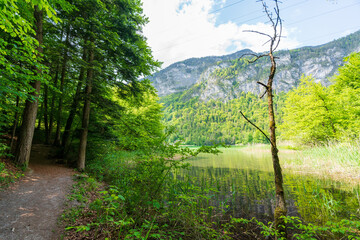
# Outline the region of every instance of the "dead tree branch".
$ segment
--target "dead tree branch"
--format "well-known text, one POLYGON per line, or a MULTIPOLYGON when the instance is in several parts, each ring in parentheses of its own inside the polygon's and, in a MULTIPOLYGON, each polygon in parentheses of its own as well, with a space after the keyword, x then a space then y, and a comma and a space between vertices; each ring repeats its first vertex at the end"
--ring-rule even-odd
POLYGON ((257 82, 260 86, 261 85, 267 89, 268 89, 268 86, 263 83, 259 81, 257 82))
POLYGON ((265 137, 271 144, 274 148, 275 147, 271 140, 270 139, 264 131, 263 131, 255 124, 246 117, 241 110, 239 111, 240 113, 247 122, 248 122, 261 132, 265 137))
POLYGON ((260 99, 264 97, 267 92, 267 90, 265 91, 264 92, 260 97, 260 99))
POLYGON ((254 58, 250 60, 251 59, 245 59, 249 62, 247 63, 254 63, 261 58, 268 56, 268 54, 264 54, 260 55, 249 53, 247 53, 242 55, 238 58, 241 59, 244 57, 249 56, 253 56, 254 58))
POLYGON ((272 38, 273 37, 268 34, 261 32, 253 30, 245 30, 242 32, 250 32, 255 33, 269 37, 271 40, 272 38))

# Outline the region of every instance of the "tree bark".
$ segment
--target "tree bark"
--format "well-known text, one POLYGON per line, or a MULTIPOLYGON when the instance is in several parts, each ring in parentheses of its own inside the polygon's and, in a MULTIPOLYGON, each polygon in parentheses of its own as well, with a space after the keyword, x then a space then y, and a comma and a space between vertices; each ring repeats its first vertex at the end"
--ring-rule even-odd
POLYGON ((48 116, 48 87, 49 86, 45 85, 44 90, 44 118, 45 136, 45 144, 48 145, 50 144, 49 125, 48 116))
MULTIPOLYGON (((82 87, 85 75, 85 70, 86 70, 84 66, 82 66, 80 70, 79 78, 76 90, 73 101, 71 106, 69 115, 66 124, 64 132, 62 139, 62 155, 65 156, 68 150, 69 143, 72 124, 76 114, 78 105, 80 100, 81 87, 82 87)), ((83 55, 82 57, 83 61, 86 61, 87 55, 87 51, 86 46, 84 46, 83 55)))
MULTIPOLYGON (((51 137, 54 124, 55 106, 56 99, 58 94, 54 91, 52 91, 52 97, 50 106, 49 125, 48 132, 49 138, 49 142, 51 142, 51 137)), ((58 78, 60 69, 60 58, 57 62, 55 70, 55 75, 53 80, 54 84, 54 87, 57 88, 58 82, 58 78)), ((64 31, 63 27, 62 29, 59 38, 62 39, 63 37, 64 31)))
POLYGON ((63 57, 63 61, 62 65, 60 83, 60 89, 61 95, 59 99, 58 111, 57 118, 57 126, 55 135, 54 144, 56 146, 60 146, 61 144, 61 136, 60 138, 61 132, 62 115, 63 101, 63 94, 65 82, 66 71, 66 67, 68 59, 68 51, 69 41, 70 27, 70 23, 67 27, 66 33, 65 46, 63 57))
POLYGON ((89 59, 88 61, 89 67, 87 71, 87 79, 85 93, 85 97, 83 110, 82 123, 82 129, 80 139, 79 153, 78 158, 77 167, 79 171, 83 171, 85 168, 86 151, 87 141, 88 130, 90 111, 91 96, 93 80, 93 73, 94 75, 93 64, 94 56, 93 41, 91 41, 89 49, 89 59))
POLYGON ((275 180, 276 203, 275 210, 274 218, 275 224, 275 229, 278 230, 280 236, 277 236, 276 239, 283 237, 287 238, 286 225, 282 217, 285 217, 287 213, 284 191, 283 186, 283 179, 282 172, 278 155, 278 151, 276 143, 276 127, 274 110, 273 105, 273 101, 272 86, 274 77, 276 70, 276 62, 271 51, 269 54, 271 61, 271 68, 267 86, 267 98, 268 102, 269 122, 270 131, 271 149, 275 180))
POLYGON ((16 112, 13 125, 11 140, 10 147, 10 153, 13 153, 14 151, 13 147, 14 145, 14 139, 16 134, 16 130, 18 123, 19 116, 19 112, 18 107, 19 109, 19 103, 20 99, 18 95, 16 98, 16 112))
MULTIPOLYGON (((22 124, 17 146, 15 158, 15 162, 19 164, 20 166, 27 167, 29 161, 32 143, 35 127, 36 118, 37 114, 38 106, 38 97, 39 95, 41 82, 38 80, 34 82, 33 81, 32 85, 35 91, 30 94, 36 99, 34 100, 27 99, 25 105, 22 124)), ((42 47, 43 41, 43 11, 39 9, 37 5, 34 7, 35 29, 35 37, 39 44, 37 51, 40 55, 43 51, 42 47)), ((41 73, 41 69, 36 69, 38 75, 42 74, 41 73)))
MULTIPOLYGON (((49 134, 49 142, 51 141, 51 137, 54 124, 54 121, 55 105, 57 93, 54 91, 52 91, 52 96, 50 108, 51 108, 50 112, 49 121, 48 136, 49 134)), ((58 66, 57 65, 54 79, 54 87, 57 88, 58 81, 59 67, 59 63, 58 66)))
POLYGON ((41 126, 41 122, 42 116, 41 115, 43 111, 43 103, 41 103, 40 110, 39 112, 38 110, 38 116, 39 114, 38 121, 38 125, 36 129, 39 130, 40 130, 41 126))

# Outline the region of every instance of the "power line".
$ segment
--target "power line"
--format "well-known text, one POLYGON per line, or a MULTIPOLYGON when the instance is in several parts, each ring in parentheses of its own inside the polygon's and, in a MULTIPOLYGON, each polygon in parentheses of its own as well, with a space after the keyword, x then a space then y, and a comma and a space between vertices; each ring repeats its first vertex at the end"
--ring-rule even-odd
MULTIPOLYGON (((294 25, 294 24, 310 20, 324 15, 343 10, 344 9, 358 5, 360 2, 357 3, 345 6, 344 7, 329 11, 313 16, 294 22, 285 25, 294 25)), ((168 47, 154 51, 154 53, 163 51, 192 41, 209 36, 207 35, 201 35, 203 36, 193 38, 168 47)), ((239 23, 243 24, 257 19, 265 16, 261 15, 244 21, 234 22, 235 23, 239 23)), ((281 10, 285 10, 292 7, 297 6, 304 3, 309 1, 310 0, 307 0, 288 6, 281 10)), ((319 39, 319 37, 323 37, 334 34, 339 33, 339 32, 340 31, 329 34, 327 34, 323 36, 318 36, 319 39)), ((243 18, 244 16, 240 17, 237 17, 227 21, 230 21, 236 19, 243 18)), ((316 39, 316 37, 312 38, 303 42, 308 42, 312 40, 312 39, 316 39)), ((178 58, 173 58, 169 61, 174 60, 178 58)), ((219 44, 217 44, 210 48, 212 48, 218 45, 219 44)), ((236 2, 239 3, 240 1, 236 2)), ((246 14, 249 15, 251 14, 246 14)))
MULTIPOLYGON (((327 34, 319 36, 314 37, 306 40, 302 42, 304 43, 309 42, 315 39, 323 38, 329 36, 343 32, 344 31, 337 31, 335 32, 334 32, 327 34)), ((360 28, 360 26, 356 27, 353 27, 347 30, 354 31, 359 30, 360 28)), ((176 58, 170 58, 172 59, 167 60, 171 62, 172 61, 178 59, 176 58)), ((298 48, 306 47, 304 44, 303 46, 302 46, 298 48)), ((179 61, 185 61, 186 59, 182 60, 176 60, 179 61)), ((193 57, 196 58, 202 58, 200 57, 193 57)), ((314 45, 317 46, 322 44, 317 44, 319 45, 314 45)), ((173 64, 172 62, 169 66, 172 64, 173 64)), ((214 47, 217 45, 212 46, 214 47)))
MULTIPOLYGON (((357 3, 345 6, 344 7, 329 11, 323 13, 297 21, 289 24, 286 24, 289 26, 298 23, 310 20, 327 14, 342 10, 360 4, 360 2, 357 3)), ((193 38, 185 41, 182 41, 181 43, 173 45, 169 47, 164 48, 154 51, 154 53, 159 52, 170 49, 177 46, 193 41, 198 39, 206 37, 208 35, 201 35, 203 36, 193 38)), ((235 22, 233 23, 240 24, 244 24, 251 21, 264 17, 265 16, 261 15, 247 20, 243 22, 239 21, 240 22, 235 22)), ((282 10, 284 10, 292 7, 297 6, 308 1, 309 0, 305 0, 305 1, 287 7, 282 10)))
POLYGON ((245 1, 246 0, 242 0, 238 1, 234 3, 230 4, 218 9, 211 12, 208 13, 211 14, 218 12, 222 10, 230 7, 245 1))
MULTIPOLYGON (((259 10, 255 10, 257 11, 253 11, 247 14, 243 15, 239 17, 236 17, 222 22, 224 23, 228 21, 232 21, 237 19, 241 19, 247 16, 252 15, 255 13, 259 12, 259 10)), ((309 1, 310 0, 307 0, 303 1, 299 3, 294 4, 283 8, 280 10, 282 11, 296 6, 301 5, 304 3, 309 1)), ((251 21, 257 19, 261 17, 264 17, 263 13, 262 15, 252 19, 251 19, 247 21, 251 21)))
POLYGON ((338 11, 351 7, 356 6, 354 5, 359 5, 360 3, 360 2, 357 3, 345 6, 341 8, 336 9, 322 13, 311 17, 309 17, 305 19, 294 22, 287 24, 288 25, 292 25, 306 21, 322 16, 338 11))
MULTIPOLYGON (((243 2, 246 0, 241 0, 237 1, 233 3, 227 5, 218 9, 212 11, 207 14, 211 14, 219 12, 225 9, 238 4, 243 2)), ((162 31, 157 32, 156 34, 159 34, 170 30, 171 29, 175 28, 173 26, 162 30, 162 31)), ((195 18, 191 19, 193 20, 197 18, 196 16, 195 18)))
MULTIPOLYGON (((197 36, 187 40, 185 40, 180 43, 167 47, 154 51, 153 52, 155 53, 170 49, 176 46, 178 46, 195 40, 206 37, 208 35, 200 35, 202 36, 197 36)), ((236 24, 244 24, 251 21, 265 17, 264 16, 263 14, 256 17, 246 20, 242 22, 241 21, 237 22, 233 22, 236 24)), ((307 0, 288 6, 282 9, 285 10, 294 7, 309 1, 310 0, 307 0)), ((226 6, 217 10, 221 10, 228 7, 232 6, 241 2, 246 1, 244 0, 240 1, 237 1, 237 2, 226 6)), ((245 17, 243 16, 241 17, 237 17, 226 21, 228 22, 237 19, 245 17)), ((253 11, 253 13, 259 12, 258 9, 257 11, 253 11)), ((247 14, 246 16, 250 15, 251 14, 247 14)))
MULTIPOLYGON (((341 31, 339 31, 330 33, 323 35, 310 38, 302 42, 303 43, 302 45, 305 46, 304 43, 310 42, 311 41, 315 39, 325 38, 326 37, 336 34, 344 32, 343 30, 341 31)), ((360 26, 356 26, 358 27, 353 27, 349 29, 346 30, 348 31, 356 31, 360 29, 360 26)))

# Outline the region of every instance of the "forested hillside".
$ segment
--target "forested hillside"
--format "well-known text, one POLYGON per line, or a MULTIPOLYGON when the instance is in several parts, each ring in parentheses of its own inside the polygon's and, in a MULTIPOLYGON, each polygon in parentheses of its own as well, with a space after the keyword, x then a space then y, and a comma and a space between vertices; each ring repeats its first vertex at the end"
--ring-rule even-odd
MULTIPOLYGON (((243 111, 247 117, 256 123, 266 132, 268 123, 266 102, 258 97, 262 94, 261 87, 257 82, 265 80, 269 74, 268 70, 269 66, 262 58, 254 64, 249 64, 248 57, 219 61, 208 67, 199 77, 194 85, 183 91, 162 97, 161 101, 164 105, 164 120, 166 124, 175 126, 176 130, 169 141, 182 140, 184 144, 197 145, 217 143, 235 144, 256 143, 263 143, 267 142, 263 135, 244 120, 239 111, 243 111)), ((292 50, 278 52, 278 73, 275 79, 275 87, 277 93, 275 102, 277 121, 281 126, 278 130, 278 135, 283 139, 296 138, 296 134, 302 135, 302 129, 306 129, 309 123, 305 124, 295 132, 289 121, 283 122, 284 106, 286 98, 290 109, 289 101, 298 102, 302 100, 288 100, 294 97, 290 94, 286 94, 289 90, 303 86, 302 75, 311 76, 314 82, 323 87, 331 85, 339 67, 343 65, 343 59, 354 50, 359 50, 360 31, 343 38, 317 47, 308 47, 292 50)), ((186 63, 196 61, 192 59, 184 62, 175 64, 154 75, 155 87, 165 74, 169 78, 176 68, 178 72, 186 68, 186 63)), ((227 57, 237 57, 247 52, 246 50, 227 57)), ((199 59, 197 61, 210 62, 216 58, 210 57, 205 60, 199 59)), ((160 87, 160 92, 165 88, 166 84, 160 87)), ((332 97, 341 95, 333 93, 332 97)), ((292 110, 288 110, 286 114, 289 115, 292 110)), ((176 75, 180 80, 182 75, 176 75)), ((329 138, 324 136, 322 141, 329 138)), ((177 87, 176 83, 171 87, 177 87)), ((300 136, 297 140, 303 139, 300 136)), ((304 142, 312 141, 308 139, 304 142)))
MULTIPOLYGON (((240 110, 255 123, 263 129, 267 131, 268 115, 267 102, 252 93, 242 93, 235 99, 225 102, 217 100, 211 100, 206 102, 199 100, 199 97, 195 97, 187 101, 183 101, 181 93, 165 96, 161 100, 164 104, 164 118, 165 123, 175 126, 175 131, 168 140, 172 141, 182 140, 184 144, 197 145, 207 145, 223 143, 228 144, 264 143, 268 142, 263 135, 244 120, 240 113, 240 110)), ((281 106, 283 105, 285 94, 275 96, 275 108, 277 120, 281 122, 282 118, 281 106)))
MULTIPOLYGON (((354 53, 344 59, 345 65, 339 68, 339 72, 328 78, 331 85, 325 86, 313 76, 304 76, 299 79, 300 84, 287 93, 283 92, 276 94, 274 102, 277 120, 279 124, 278 133, 281 140, 289 139, 302 144, 316 144, 336 140, 348 140, 356 138, 359 134, 359 114, 357 94, 358 90, 359 68, 359 53, 354 53)), ((164 106, 164 122, 177 128, 175 133, 170 137, 170 141, 182 140, 184 144, 197 145, 210 145, 214 143, 239 144, 254 143, 266 143, 267 141, 261 133, 250 125, 241 115, 240 110, 253 122, 266 132, 268 122, 266 101, 251 93, 240 92, 234 99, 226 101, 216 100, 203 101, 198 97, 189 97, 193 89, 181 93, 173 94, 160 98, 164 106)), ((249 64, 241 60, 243 65, 249 64)), ((231 72, 223 76, 231 76, 231 72)))

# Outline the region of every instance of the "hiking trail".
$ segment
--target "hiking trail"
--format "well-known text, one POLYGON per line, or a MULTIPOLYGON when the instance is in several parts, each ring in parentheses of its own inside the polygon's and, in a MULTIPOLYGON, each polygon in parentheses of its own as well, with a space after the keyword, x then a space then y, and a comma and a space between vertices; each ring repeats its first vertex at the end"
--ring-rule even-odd
POLYGON ((32 148, 31 157, 29 163, 29 169, 21 180, 0 193, 0 240, 46 240, 59 239, 60 235, 61 229, 58 225, 58 218, 61 214, 64 208, 64 204, 66 200, 66 196, 69 192, 73 183, 72 177, 76 171, 53 162, 56 160, 50 157, 54 154, 54 147, 40 144, 34 144, 32 148))

